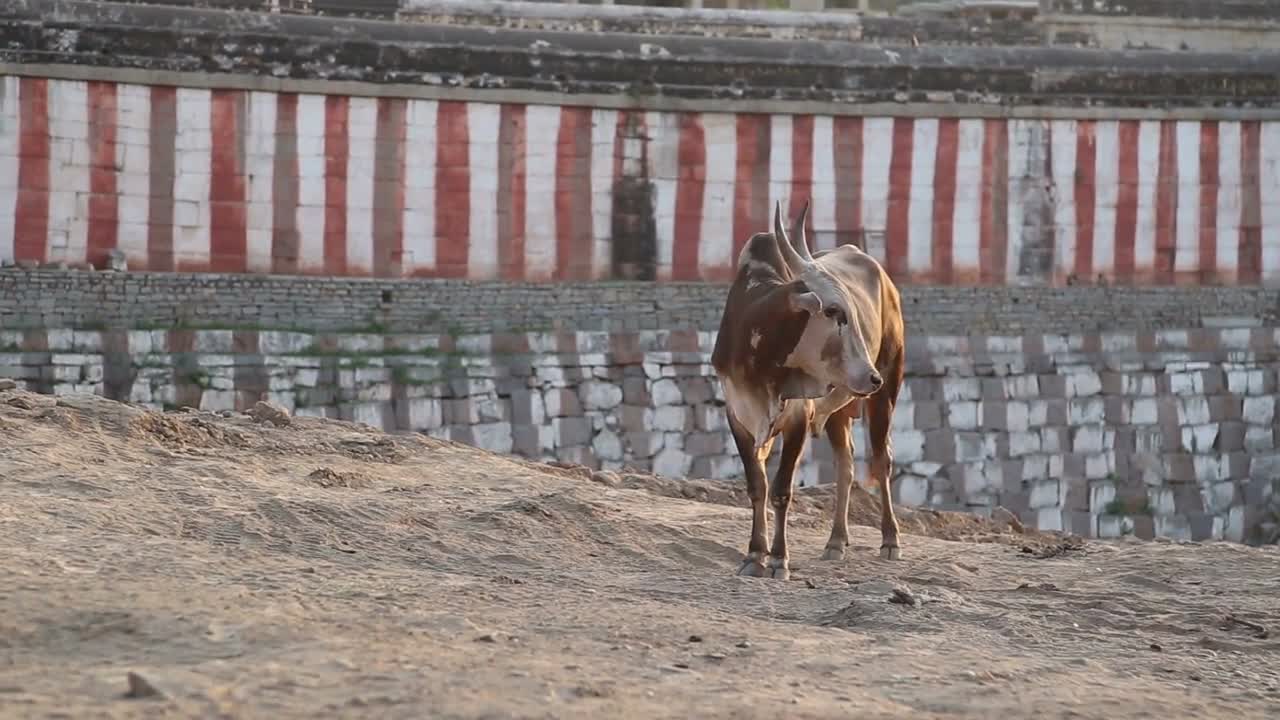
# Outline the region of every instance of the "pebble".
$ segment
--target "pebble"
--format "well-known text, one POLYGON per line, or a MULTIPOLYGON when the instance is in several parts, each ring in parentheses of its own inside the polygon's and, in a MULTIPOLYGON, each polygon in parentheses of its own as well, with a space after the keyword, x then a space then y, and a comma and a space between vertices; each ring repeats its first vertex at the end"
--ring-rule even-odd
POLYGON ((15 381, 11 379, 5 378, 0 378, 0 391, 4 391, 16 389, 17 385, 15 381))
POLYGON ((124 696, 130 698, 143 698, 162 697, 162 693, 156 688, 148 680, 137 673, 133 672, 128 672, 127 677, 128 689, 124 696))

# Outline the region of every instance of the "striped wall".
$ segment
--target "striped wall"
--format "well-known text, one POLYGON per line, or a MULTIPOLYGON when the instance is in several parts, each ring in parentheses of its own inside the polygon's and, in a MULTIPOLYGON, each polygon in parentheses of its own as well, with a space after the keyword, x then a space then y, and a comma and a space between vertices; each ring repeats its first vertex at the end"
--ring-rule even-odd
POLYGON ((748 234, 766 228, 773 199, 792 207, 811 196, 813 237, 820 248, 851 241, 866 246, 902 282, 949 284, 1148 283, 1280 284, 1280 122, 977 119, 650 112, 548 106, 198 89, 9 76, 0 78, 0 261, 103 265, 110 249, 124 251, 132 269, 555 281, 651 276, 659 280, 725 281, 748 234))

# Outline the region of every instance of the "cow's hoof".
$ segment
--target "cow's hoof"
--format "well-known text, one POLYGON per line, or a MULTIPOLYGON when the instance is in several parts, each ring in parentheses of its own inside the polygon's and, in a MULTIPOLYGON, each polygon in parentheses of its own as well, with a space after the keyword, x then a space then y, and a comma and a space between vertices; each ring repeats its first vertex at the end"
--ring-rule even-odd
POLYGON ((775 579, 786 580, 790 578, 789 565, 787 559, 779 559, 771 558, 769 562, 770 569, 768 577, 775 579))
POLYGON ((845 548, 841 546, 839 547, 827 547, 822 556, 823 561, 836 561, 843 560, 845 556, 845 548))
POLYGON ((880 550, 880 555, 881 559, 890 560, 900 560, 900 548, 896 546, 882 546, 880 550))
POLYGON ((747 555, 743 560, 737 572, 737 575, 751 577, 767 577, 768 575, 763 558, 753 553, 747 555))

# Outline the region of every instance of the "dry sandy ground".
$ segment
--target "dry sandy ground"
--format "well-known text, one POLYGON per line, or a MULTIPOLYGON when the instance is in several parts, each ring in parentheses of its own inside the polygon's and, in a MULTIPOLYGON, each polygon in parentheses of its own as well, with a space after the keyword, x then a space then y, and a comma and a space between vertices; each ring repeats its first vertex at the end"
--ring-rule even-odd
MULTIPOLYGON (((793 523, 793 581, 735 577, 750 518, 741 491, 716 483, 675 484, 640 476, 600 483, 581 471, 519 461, 421 437, 390 436, 346 423, 297 419, 287 428, 197 413, 157 415, 95 398, 54 399, 9 390, 0 400, 0 717, 455 718, 934 718, 1274 718, 1280 703, 1280 551, 1223 544, 1090 543, 999 528, 964 515, 908 513, 902 562, 878 559, 879 531, 859 525, 846 561, 821 562, 829 494, 806 491, 793 523), (126 699, 131 672, 158 694, 126 699)), ((875 499, 862 493, 855 514, 860 524, 875 515, 875 499)))

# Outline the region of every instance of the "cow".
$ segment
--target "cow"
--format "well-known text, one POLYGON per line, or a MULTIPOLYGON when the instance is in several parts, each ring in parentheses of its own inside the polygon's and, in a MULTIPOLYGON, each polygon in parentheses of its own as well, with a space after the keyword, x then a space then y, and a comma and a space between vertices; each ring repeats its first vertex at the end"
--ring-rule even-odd
POLYGON ((793 475, 809 436, 824 430, 835 454, 836 499, 832 529, 822 559, 842 560, 848 541, 848 507, 853 478, 851 420, 866 415, 871 451, 870 474, 878 485, 881 501, 882 559, 900 559, 899 527, 893 511, 891 491, 892 457, 890 426, 904 376, 905 336, 899 291, 879 262, 852 244, 811 254, 804 228, 810 204, 806 201, 789 234, 784 226, 780 202, 775 204, 773 233, 753 233, 739 255, 712 354, 712 364, 723 390, 727 420, 743 466, 753 514, 748 549, 737 574, 786 580, 790 575, 786 527, 793 491, 793 475), (765 465, 777 437, 782 436, 782 456, 771 485, 767 484, 765 465), (768 532, 767 501, 774 508, 775 524, 771 547, 765 544, 768 532))

